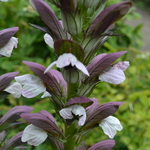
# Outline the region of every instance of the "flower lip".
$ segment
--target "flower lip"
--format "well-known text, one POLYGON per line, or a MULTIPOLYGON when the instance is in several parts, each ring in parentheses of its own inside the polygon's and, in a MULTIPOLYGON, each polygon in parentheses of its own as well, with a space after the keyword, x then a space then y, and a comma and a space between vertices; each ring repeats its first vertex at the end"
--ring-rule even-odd
POLYGON ((67 120, 70 119, 68 120, 72 119, 72 123, 74 120, 78 120, 78 124, 79 126, 83 126, 85 122, 86 118, 86 114, 85 110, 82 106, 78 105, 72 105, 70 106, 60 110, 59 112, 62 117, 67 120))
POLYGON ((21 83, 15 82, 11 84, 3 91, 9 92, 7 93, 13 94, 11 95, 15 98, 20 98, 22 93, 22 85, 20 84, 21 83))
POLYGON ((125 62, 119 62, 115 64, 110 68, 106 71, 104 73, 100 74, 99 79, 100 81, 104 81, 112 84, 118 84, 122 83, 125 79, 125 76, 123 71, 124 71, 128 68, 129 64, 129 62, 127 61, 123 61, 125 62))
POLYGON ((26 142, 30 145, 38 146, 39 145, 45 141, 48 136, 47 132, 42 129, 31 124, 27 126, 23 132, 23 134, 21 138, 22 143, 23 142, 26 142))
POLYGON ((18 40, 17 38, 13 37, 12 36, 8 42, 4 47, 0 48, 0 54, 7 57, 10 57, 12 53, 13 49, 13 48, 17 48, 18 40))
POLYGON ((31 98, 36 96, 42 93, 43 91, 44 93, 41 97, 41 98, 50 97, 51 97, 50 93, 46 91, 46 88, 44 84, 41 79, 33 75, 28 74, 24 75, 15 77, 15 80, 18 81, 11 84, 6 88, 3 90, 11 94, 15 98, 20 98, 21 96, 22 95, 27 98, 31 98))
POLYGON ((105 134, 109 136, 109 138, 114 138, 114 137, 116 133, 116 131, 121 131, 123 128, 120 122, 116 117, 110 116, 102 120, 99 124, 100 128, 101 126, 105 134))
POLYGON ((23 85, 22 90, 22 95, 27 98, 31 98, 36 96, 40 94, 41 93, 46 91, 46 87, 44 85, 42 81, 39 77, 33 75, 28 74, 24 75, 15 77, 15 80, 22 85, 23 85))
POLYGON ((81 71, 88 76, 89 76, 89 74, 85 66, 83 65, 85 64, 83 64, 79 61, 77 59, 72 53, 64 53, 64 54, 59 56, 57 60, 57 61, 52 62, 47 68, 44 72, 44 73, 48 72, 55 64, 58 68, 62 68, 72 65, 70 66, 75 67, 81 71))

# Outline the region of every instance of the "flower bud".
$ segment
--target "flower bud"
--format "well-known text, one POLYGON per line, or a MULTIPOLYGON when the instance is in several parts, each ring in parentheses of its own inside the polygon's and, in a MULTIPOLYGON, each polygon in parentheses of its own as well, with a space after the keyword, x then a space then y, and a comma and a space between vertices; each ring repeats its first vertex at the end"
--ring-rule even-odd
POLYGON ((70 66, 68 66, 64 68, 62 72, 63 76, 66 81, 67 82, 73 84, 78 82, 80 77, 80 74, 78 69, 74 67, 70 66))

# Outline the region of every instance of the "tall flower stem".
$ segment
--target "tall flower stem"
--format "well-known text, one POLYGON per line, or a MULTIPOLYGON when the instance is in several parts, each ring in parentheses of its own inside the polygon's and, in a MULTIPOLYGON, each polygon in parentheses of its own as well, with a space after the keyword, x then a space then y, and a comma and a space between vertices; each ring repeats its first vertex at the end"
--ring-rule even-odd
POLYGON ((72 84, 68 83, 68 92, 67 99, 68 101, 71 97, 72 98, 76 96, 77 86, 78 88, 78 83, 72 84))
MULTIPOLYGON (((64 143, 64 150, 74 150, 75 146, 75 142, 76 138, 75 139, 76 128, 74 123, 73 123, 69 126, 68 127, 66 123, 65 128, 65 135, 67 139, 66 138, 66 143, 64 143)), ((68 100, 73 97, 75 96, 78 85, 78 83, 72 84, 68 83, 68 91, 67 100, 68 100)))
POLYGON ((74 150, 75 146, 75 142, 76 138, 75 139, 76 128, 74 123, 72 124, 71 124, 68 128, 66 124, 65 131, 65 135, 67 139, 66 143, 64 143, 64 150, 74 150))

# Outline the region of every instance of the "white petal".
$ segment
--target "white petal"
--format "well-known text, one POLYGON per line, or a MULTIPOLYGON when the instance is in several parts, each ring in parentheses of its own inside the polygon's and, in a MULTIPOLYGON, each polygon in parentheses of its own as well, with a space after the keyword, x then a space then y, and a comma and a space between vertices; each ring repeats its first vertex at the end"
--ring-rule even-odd
POLYGON ((85 74, 88 76, 89 76, 88 70, 86 68, 80 61, 77 61, 76 65, 75 63, 76 68, 80 70, 85 74))
POLYGON ((44 72, 44 74, 50 70, 57 62, 58 61, 55 61, 53 62, 48 66, 44 72))
POLYGON ((82 106, 78 105, 73 105, 69 107, 73 108, 72 109, 72 113, 76 115, 77 116, 81 116, 79 119, 78 124, 79 126, 83 126, 85 122, 86 118, 86 114, 85 110, 82 106))
POLYGON ((42 81, 39 77, 33 75, 27 74, 25 75, 15 77, 15 80, 21 84, 23 85, 22 94, 24 97, 28 98, 32 98, 36 96, 45 91, 46 91, 46 87, 44 85, 42 81))
POLYGON ((119 62, 113 65, 114 68, 121 69, 123 71, 125 71, 128 67, 130 65, 128 61, 122 61, 124 62, 119 62))
POLYGON ((13 49, 14 47, 17 48, 18 40, 17 38, 13 37, 12 37, 5 46, 0 49, 0 54, 6 56, 6 57, 10 57, 13 49))
POLYGON ((30 74, 26 74, 24 75, 15 77, 15 80, 21 84, 23 85, 28 84, 42 84, 42 80, 38 77, 30 74))
POLYGON ((49 97, 51 97, 51 94, 49 92, 45 91, 44 90, 44 94, 40 97, 42 98, 49 97))
POLYGON ((79 126, 83 126, 86 120, 86 114, 85 109, 83 113, 82 111, 82 115, 79 119, 78 124, 79 126))
POLYGON ((120 122, 116 117, 110 116, 102 120, 102 122, 98 125, 101 126, 105 134, 109 136, 109 138, 114 138, 114 137, 116 133, 116 131, 121 131, 123 128, 120 123, 120 122))
POLYGON ((76 64, 77 60, 77 59, 73 54, 69 53, 65 53, 62 55, 60 55, 57 61, 56 67, 57 66, 59 68, 63 68, 70 65, 74 66, 76 64))
POLYGON ((10 40, 12 44, 15 48, 17 48, 18 40, 18 38, 14 37, 13 36, 10 40))
POLYGON ((52 48, 54 48, 54 42, 52 38, 49 34, 46 33, 44 36, 45 43, 47 44, 52 48))
POLYGON ((99 80, 107 82, 113 84, 118 84, 122 83, 125 79, 125 77, 124 72, 120 69, 114 68, 112 68, 107 71, 103 73, 99 76, 99 80))
POLYGON ((65 119, 73 119, 74 115, 73 117, 72 112, 75 116, 79 116, 78 126, 79 125, 80 126, 84 125, 86 118, 86 114, 85 110, 82 106, 78 105, 72 105, 72 106, 65 108, 59 111, 60 115, 65 119))
POLYGON ((23 134, 21 140, 22 142, 26 142, 30 145, 38 146, 39 145, 45 141, 47 137, 48 137, 47 132, 46 132, 40 128, 35 126, 31 124, 27 126, 23 132, 23 134))
POLYGON ((22 89, 22 85, 20 83, 16 82, 13 83, 9 85, 11 86, 8 86, 4 91, 8 92, 8 93, 12 94, 12 96, 16 98, 20 98, 21 97, 22 89))
POLYGON ((73 119, 72 110, 70 107, 66 107, 68 108, 61 109, 59 112, 61 116, 65 119, 73 119))
POLYGON ((82 106, 78 105, 73 105, 69 107, 73 110, 71 110, 76 116, 79 115, 77 116, 82 116, 84 114, 85 110, 82 106))
POLYGON ((40 84, 25 84, 23 87, 22 91, 22 95, 27 98, 32 98, 40 94, 45 91, 46 91, 46 87, 42 84, 38 83, 40 84))
POLYGON ((69 53, 65 53, 65 54, 59 56, 57 61, 52 62, 47 68, 44 72, 44 73, 48 72, 56 63, 56 65, 58 68, 62 68, 70 65, 74 66, 77 61, 76 57, 73 55, 69 53))

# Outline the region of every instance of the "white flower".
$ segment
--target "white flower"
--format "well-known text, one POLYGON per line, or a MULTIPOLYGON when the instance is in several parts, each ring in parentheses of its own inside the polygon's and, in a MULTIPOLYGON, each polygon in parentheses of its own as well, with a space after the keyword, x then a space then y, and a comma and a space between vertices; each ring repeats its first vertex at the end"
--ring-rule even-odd
POLYGON ((21 138, 22 143, 23 142, 26 142, 30 145, 38 146, 39 145, 45 141, 47 137, 48 137, 47 132, 42 129, 31 124, 27 126, 23 132, 23 134, 21 138))
POLYGON ((123 71, 125 71, 129 65, 129 62, 125 61, 123 62, 119 62, 115 64, 108 70, 103 73, 99 76, 99 80, 107 82, 113 84, 118 84, 122 83, 125 79, 125 76, 123 71))
POLYGON ((85 66, 79 61, 77 59, 73 54, 69 53, 64 53, 64 54, 59 56, 57 61, 55 61, 49 65, 47 69, 46 69, 44 73, 48 72, 55 64, 58 68, 63 68, 70 65, 73 67, 75 66, 76 68, 80 70, 85 74, 88 76, 89 76, 89 74, 85 66))
POLYGON ((15 82, 11 84, 3 91, 9 92, 7 93, 13 94, 11 95, 15 98, 20 98, 22 93, 22 85, 20 84, 21 83, 15 82))
POLYGON ((116 131, 121 131, 123 129, 122 125, 121 125, 119 120, 115 117, 111 116, 108 117, 104 119, 100 122, 99 126, 101 126, 105 134, 109 136, 109 138, 112 138, 110 139, 114 138, 115 134, 116 136, 116 131))
POLYGON ((46 91, 46 87, 44 85, 42 81, 39 77, 34 76, 34 75, 27 74, 25 75, 15 77, 15 80, 23 86, 22 91, 22 95, 27 98, 32 98, 40 94, 41 94, 41 93, 46 91))
POLYGON ((18 40, 17 38, 13 37, 11 38, 10 39, 6 45, 4 47, 0 48, 0 54, 6 56, 6 57, 10 57, 14 47, 17 48, 18 40))
POLYGON ((86 120, 86 114, 85 110, 82 106, 78 105, 73 105, 71 106, 70 106, 59 111, 60 115, 65 119, 73 119, 75 115, 76 116, 80 118, 77 119, 79 119, 78 124, 79 126, 83 126, 86 120))
POLYGON ((44 36, 45 43, 47 44, 52 48, 54 48, 54 42, 52 38, 49 34, 46 33, 44 36))
POLYGON ((51 95, 46 90, 46 88, 44 84, 40 78, 33 75, 27 74, 25 75, 15 77, 16 82, 15 82, 11 84, 5 89, 3 90, 5 91, 11 94, 12 94, 13 97, 18 98, 22 96, 20 95, 22 95, 27 98, 32 98, 42 93, 43 91, 44 93, 41 97, 41 98, 50 97, 51 95))

